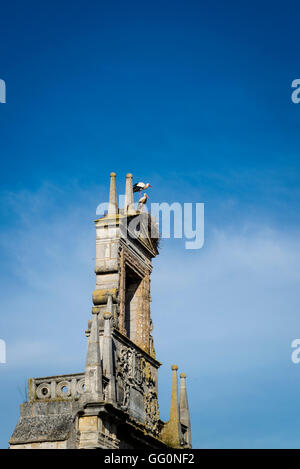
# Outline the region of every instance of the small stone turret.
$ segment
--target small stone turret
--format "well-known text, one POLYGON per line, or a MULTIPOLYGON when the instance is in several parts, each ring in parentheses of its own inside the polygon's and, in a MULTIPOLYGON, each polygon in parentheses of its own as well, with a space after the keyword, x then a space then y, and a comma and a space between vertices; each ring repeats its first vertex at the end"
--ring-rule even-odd
POLYGON ((88 339, 88 349, 86 362, 85 379, 85 389, 86 393, 85 398, 96 402, 103 399, 102 372, 102 365, 100 355, 100 343, 99 339, 98 316, 95 312, 92 319, 90 335, 88 339))
POLYGON ((172 386, 171 399, 170 418, 168 422, 164 424, 161 435, 164 442, 169 446, 175 448, 191 448, 191 431, 189 411, 185 384, 184 380, 186 376, 183 372, 180 375, 181 382, 180 387, 180 407, 178 404, 178 388, 177 375, 178 365, 172 365, 172 386))
POLYGON ((109 202, 108 215, 111 216, 117 215, 118 211, 117 193, 116 188, 116 173, 112 172, 110 175, 110 185, 109 202))
POLYGON ((124 213, 125 214, 130 216, 136 214, 135 207, 134 208, 133 193, 132 174, 128 173, 126 176, 125 198, 124 213))
POLYGON ((180 377, 180 421, 182 429, 183 437, 185 443, 187 447, 192 448, 191 433, 191 429, 190 416, 188 402, 186 386, 186 374, 181 372, 180 377))

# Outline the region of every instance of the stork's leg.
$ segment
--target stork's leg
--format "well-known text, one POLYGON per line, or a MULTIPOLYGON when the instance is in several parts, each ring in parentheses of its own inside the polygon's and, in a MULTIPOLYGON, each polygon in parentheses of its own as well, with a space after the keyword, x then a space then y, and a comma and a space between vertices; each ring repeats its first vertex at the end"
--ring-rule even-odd
POLYGON ((141 197, 141 192, 143 191, 139 190, 139 201, 141 197))

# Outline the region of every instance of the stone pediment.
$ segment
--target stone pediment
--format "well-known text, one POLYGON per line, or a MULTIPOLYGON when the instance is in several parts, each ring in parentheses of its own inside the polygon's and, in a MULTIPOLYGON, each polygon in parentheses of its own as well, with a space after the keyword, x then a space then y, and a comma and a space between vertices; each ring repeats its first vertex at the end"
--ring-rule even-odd
POLYGON ((150 253, 151 257, 154 257, 158 255, 159 234, 158 225, 155 219, 148 213, 141 212, 133 216, 128 218, 127 227, 127 231, 130 238, 138 242, 150 253))

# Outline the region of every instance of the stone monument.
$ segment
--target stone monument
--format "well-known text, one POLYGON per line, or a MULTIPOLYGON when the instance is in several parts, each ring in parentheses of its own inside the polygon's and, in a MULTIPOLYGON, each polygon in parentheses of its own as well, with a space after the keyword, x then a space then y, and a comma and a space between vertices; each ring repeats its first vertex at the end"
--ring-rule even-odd
POLYGON ((96 220, 96 285, 93 295, 92 318, 88 321, 86 369, 83 373, 29 379, 28 401, 21 405, 19 421, 10 439, 10 449, 144 449, 191 448, 191 428, 184 373, 180 374, 180 399, 178 403, 177 365, 172 366, 172 389, 170 419, 164 423, 160 418, 158 400, 158 369, 161 365, 156 356, 152 335, 152 323, 150 311, 150 277, 152 270, 152 258, 158 255, 158 232, 155 220, 142 209, 136 210, 134 204, 131 173, 126 175, 125 203, 123 209, 118 208, 115 174, 111 172, 108 211, 104 216, 96 220))

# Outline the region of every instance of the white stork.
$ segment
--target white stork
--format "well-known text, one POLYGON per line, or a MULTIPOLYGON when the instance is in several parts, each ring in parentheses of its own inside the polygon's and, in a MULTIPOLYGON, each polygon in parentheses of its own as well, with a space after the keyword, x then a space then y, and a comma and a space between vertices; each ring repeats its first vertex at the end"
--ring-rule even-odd
POLYGON ((133 188, 133 192, 139 192, 139 199, 140 197, 140 192, 149 188, 153 188, 152 187, 150 184, 150 183, 145 184, 144 182, 139 182, 135 184, 134 184, 133 188))
POLYGON ((139 208, 142 209, 143 205, 145 205, 147 201, 147 199, 150 197, 146 194, 144 194, 144 196, 139 199, 139 208))

